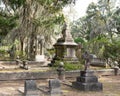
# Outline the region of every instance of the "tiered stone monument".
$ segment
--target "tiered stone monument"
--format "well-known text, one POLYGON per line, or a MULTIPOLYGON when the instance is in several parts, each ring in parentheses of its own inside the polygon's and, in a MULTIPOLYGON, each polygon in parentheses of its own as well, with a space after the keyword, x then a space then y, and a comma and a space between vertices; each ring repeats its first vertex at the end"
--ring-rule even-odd
POLYGON ((72 86, 82 91, 102 91, 103 89, 102 83, 100 83, 98 82, 98 78, 94 75, 94 71, 90 70, 89 67, 90 66, 89 63, 90 65, 89 61, 90 57, 89 59, 89 54, 87 53, 84 54, 85 58, 84 56, 85 62, 85 67, 84 71, 80 71, 80 76, 76 78, 78 79, 74 82, 72 82, 72 86))
POLYGON ((78 79, 74 82, 72 82, 72 86, 82 91, 102 91, 103 87, 102 88, 102 83, 100 83, 98 82, 98 78, 94 75, 94 71, 88 70, 84 71, 80 71, 80 76, 76 78, 78 79))
POLYGON ((76 56, 76 47, 78 46, 74 41, 70 32, 70 29, 68 25, 66 24, 65 23, 63 30, 62 29, 62 34, 63 36, 57 40, 57 41, 54 45, 55 49, 56 53, 55 51, 55 56, 53 60, 61 60, 65 61, 78 62, 78 58, 76 56))

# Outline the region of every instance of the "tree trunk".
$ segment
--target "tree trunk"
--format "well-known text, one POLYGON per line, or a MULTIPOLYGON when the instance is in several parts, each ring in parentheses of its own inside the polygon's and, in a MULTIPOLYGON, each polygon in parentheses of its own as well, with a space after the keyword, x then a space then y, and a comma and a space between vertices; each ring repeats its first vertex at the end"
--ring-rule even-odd
POLYGON ((20 39, 20 46, 21 46, 20 50, 22 57, 23 55, 23 51, 24 43, 24 39, 20 39))

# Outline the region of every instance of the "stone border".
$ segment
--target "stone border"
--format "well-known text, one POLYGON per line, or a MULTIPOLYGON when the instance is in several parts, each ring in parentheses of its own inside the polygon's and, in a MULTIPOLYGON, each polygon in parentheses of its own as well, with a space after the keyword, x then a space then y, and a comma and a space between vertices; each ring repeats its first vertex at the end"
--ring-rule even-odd
MULTIPOLYGON (((12 80, 22 80, 37 79, 46 79, 53 78, 57 78, 57 72, 55 71, 50 71, 48 72, 4 72, 6 73, 1 72, 0 75, 0 81, 4 81, 3 80, 5 81, 12 80)), ((98 76, 105 75, 114 75, 114 69, 106 69, 104 70, 95 70, 95 74, 98 76)), ((75 78, 80 75, 80 70, 75 70, 77 71, 66 71, 65 75, 67 79, 68 78, 75 78)), ((119 69, 118 75, 120 75, 120 71, 119 69)))

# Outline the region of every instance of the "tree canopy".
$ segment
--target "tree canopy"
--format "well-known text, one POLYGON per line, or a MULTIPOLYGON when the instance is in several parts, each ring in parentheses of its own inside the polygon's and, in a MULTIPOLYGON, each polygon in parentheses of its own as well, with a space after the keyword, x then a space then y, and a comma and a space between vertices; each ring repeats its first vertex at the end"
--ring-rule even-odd
POLYGON ((92 2, 88 7, 86 12, 86 16, 83 17, 78 19, 78 20, 73 22, 72 25, 72 33, 75 39, 75 41, 80 42, 82 43, 84 50, 88 50, 91 52, 89 53, 95 54, 99 57, 109 59, 107 58, 111 58, 114 62, 115 60, 119 62, 120 62, 120 59, 117 58, 120 56, 119 47, 120 47, 119 43, 120 37, 120 7, 118 6, 116 6, 116 0, 98 0, 98 3, 94 3, 92 2))

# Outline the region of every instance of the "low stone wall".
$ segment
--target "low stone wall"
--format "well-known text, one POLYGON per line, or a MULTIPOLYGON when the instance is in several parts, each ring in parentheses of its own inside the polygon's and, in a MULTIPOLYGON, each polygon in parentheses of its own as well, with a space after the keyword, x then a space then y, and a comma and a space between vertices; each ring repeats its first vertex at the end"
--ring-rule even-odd
MULTIPOLYGON (((2 73, 4 72, 0 73, 0 78, 1 82, 3 80, 18 80, 33 79, 46 79, 53 78, 57 78, 57 72, 55 71, 51 71, 47 72, 8 72, 2 73)), ((104 75, 114 75, 114 69, 107 69, 105 70, 96 70, 95 73, 97 76, 104 75)), ((75 70, 77 71, 66 71, 65 75, 67 79, 68 78, 75 78, 80 75, 80 70, 75 70)), ((118 75, 120 75, 120 71, 119 69, 118 75)))
MULTIPOLYGON (((14 60, 10 60, 12 61, 5 60, 7 61, 0 61, 0 64, 13 65, 17 64, 16 63, 16 61, 14 60)), ((46 62, 42 62, 32 61, 28 61, 29 66, 30 65, 39 64, 44 64, 46 62)))

